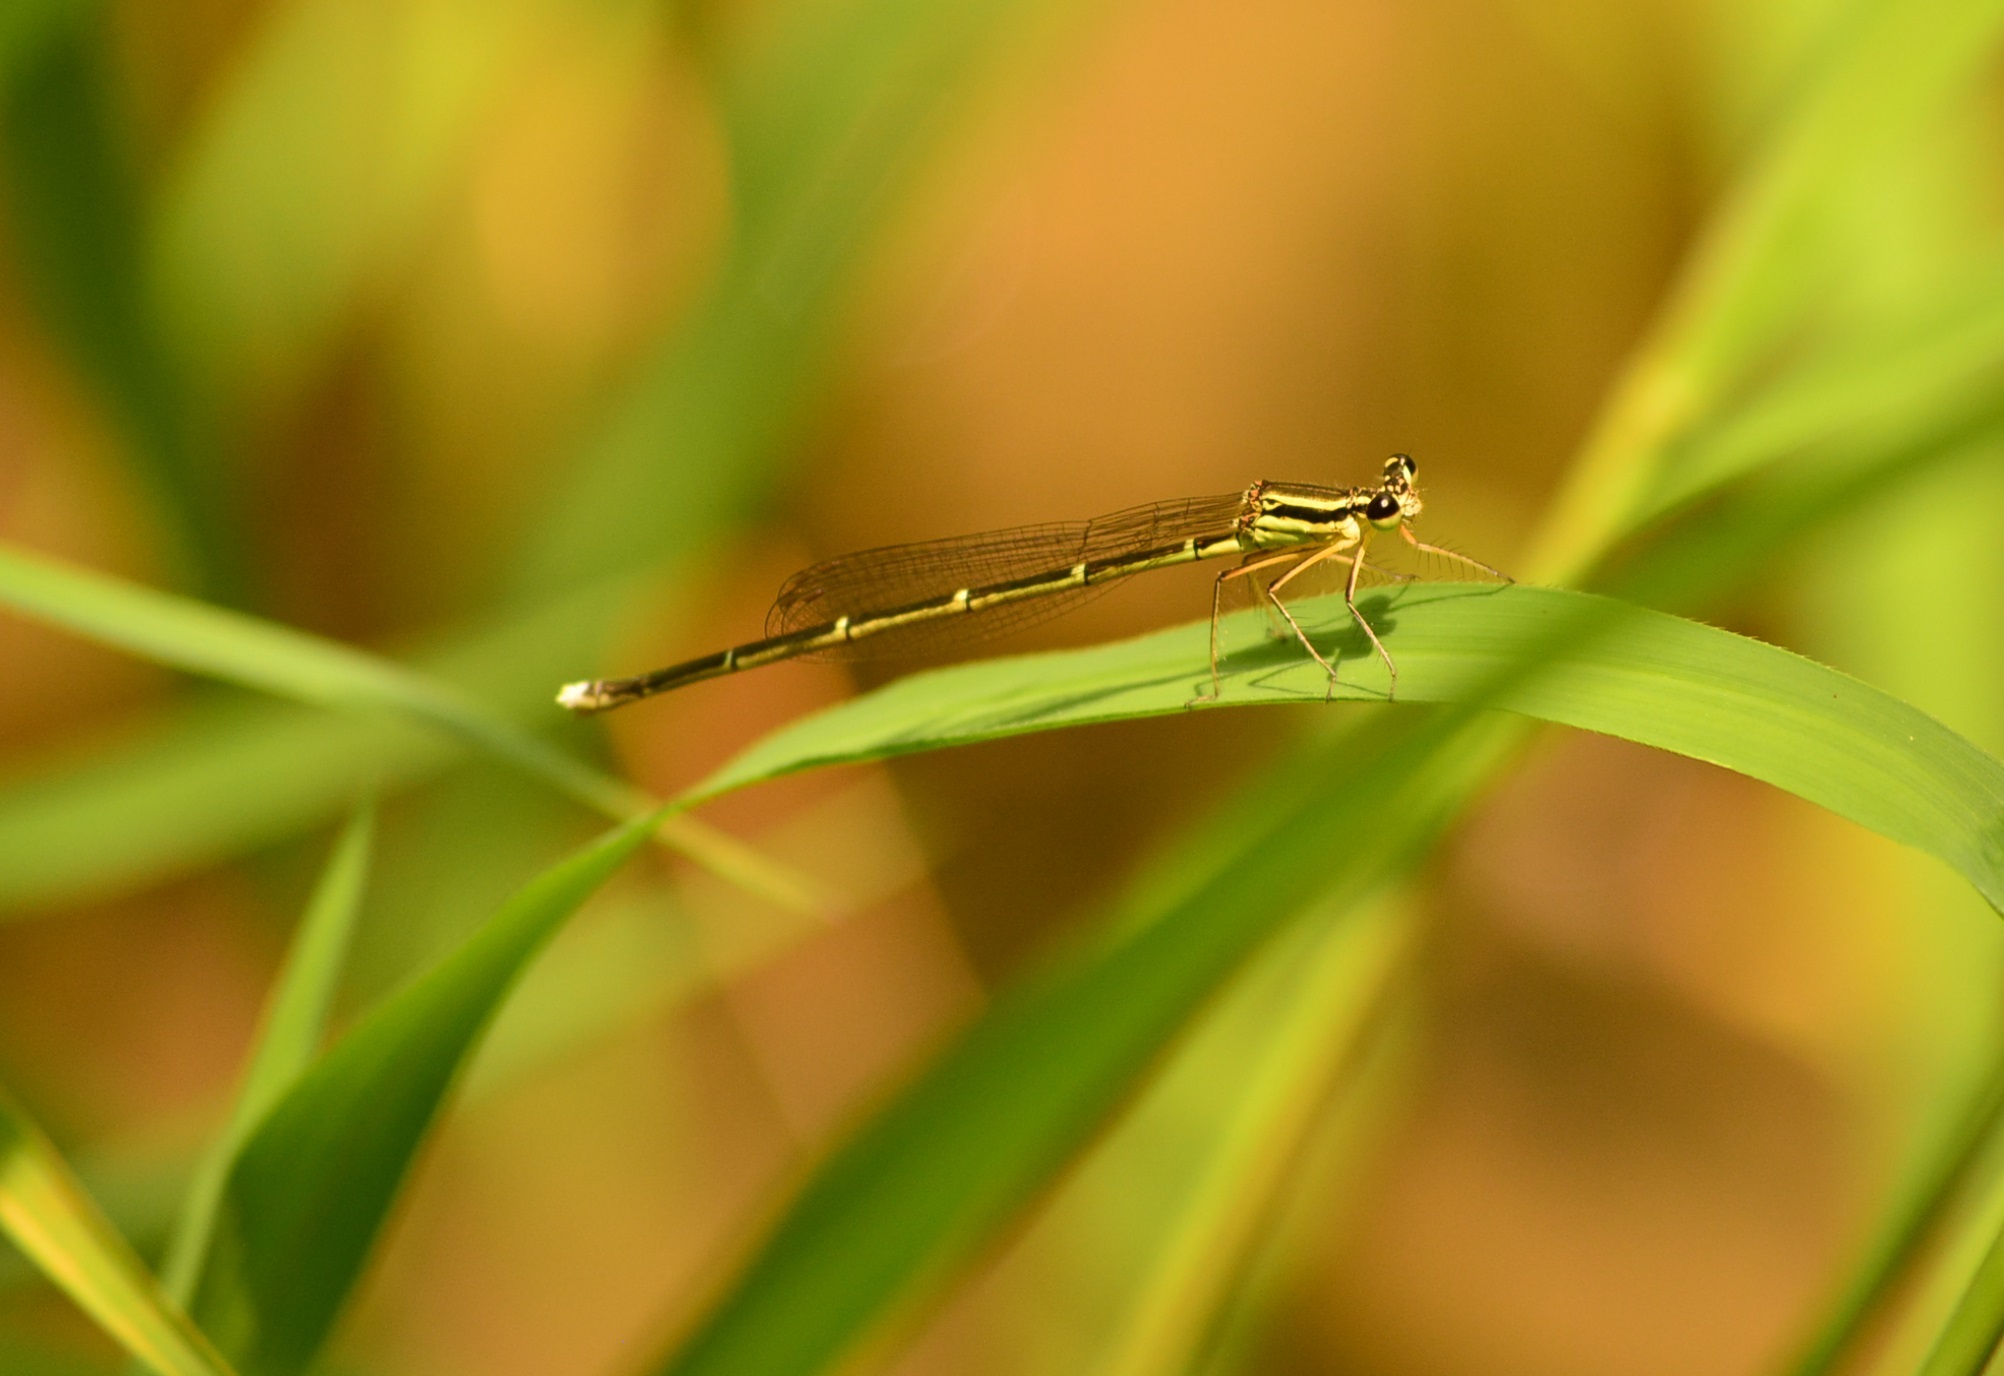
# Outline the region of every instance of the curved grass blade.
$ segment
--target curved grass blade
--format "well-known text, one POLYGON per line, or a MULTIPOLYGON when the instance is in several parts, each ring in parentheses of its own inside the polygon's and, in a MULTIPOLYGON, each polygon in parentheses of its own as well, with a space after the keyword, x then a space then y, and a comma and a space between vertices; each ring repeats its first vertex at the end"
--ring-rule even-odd
POLYGON ((303 1076, 261 1120, 228 1175, 208 1267, 198 1285, 194 1313, 247 1376, 283 1376, 303 1370, 322 1344, 358 1276, 415 1158, 475 1045, 526 965, 587 897, 646 842, 659 818, 649 815, 628 823, 546 871, 517 893, 488 923, 432 969, 366 1016, 303 1076))
MULTIPOLYGON (((304 632, 85 570, 0 542, 0 604, 89 638, 178 669, 336 711, 396 715, 439 730, 531 775, 617 821, 656 807, 656 801, 501 718, 464 693, 413 669, 304 632)), ((662 827, 662 839, 726 878, 791 905, 814 906, 810 886, 721 833, 685 818, 673 818, 662 827)))
POLYGON ((228 1376, 229 1366, 159 1287, 127 1243, 90 1200, 47 1138, 4 1091, 0 1091, 0 1230, 129 1353, 163 1376, 228 1376))
MULTIPOLYGON (((1993 904, 2004 902, 2004 766, 1917 711, 1833 670, 1723 631, 1579 594, 1531 588, 1478 589, 1417 587, 1377 600, 1371 611, 1400 667, 1403 700, 1455 703, 1443 712, 1398 714, 1291 765, 1234 819, 1233 835, 1191 883, 1119 926, 1126 935, 1109 949, 1014 991, 892 1105, 824 1163, 736 1285, 662 1371, 680 1375, 817 1371, 934 1283, 1027 1201, 1125 1096, 1167 1041, 1252 950, 1311 895, 1353 896, 1418 853, 1515 736, 1471 720, 1478 707, 1496 707, 1671 749, 1758 777, 1949 862, 1993 904)), ((779 732, 713 777, 702 794, 799 768, 1144 711, 1178 711, 1205 669, 1204 627, 1190 626, 1117 646, 946 670, 907 681, 779 732)), ((1320 701, 1322 671, 1284 646, 1227 663, 1226 701, 1320 701)), ((1310 630, 1341 626, 1341 603, 1308 608, 1310 630)), ((1350 646, 1346 666, 1368 654, 1350 646)))
POLYGON ((18 782, 0 794, 0 919, 25 917, 57 906, 107 897, 199 871, 256 847, 312 830, 339 803, 377 786, 387 792, 420 782, 445 768, 462 753, 440 735, 395 720, 343 717, 257 700, 235 700, 192 706, 121 741, 118 748, 18 782))
MULTIPOLYGON (((463 754, 448 737, 396 717, 341 715, 260 697, 219 694, 180 705, 108 742, 67 752, 0 790, 0 829, 7 863, 0 866, 0 913, 108 895, 197 871, 246 850, 337 820, 359 795, 373 788, 386 794, 433 777, 463 754)), ((547 713, 550 684, 597 645, 626 602, 621 588, 602 588, 548 603, 413 657, 421 673, 475 693, 513 722, 547 713)))
MULTIPOLYGON (((1439 584, 1407 587, 1359 598, 1400 667, 1399 698, 1405 703, 1476 703, 1685 754, 1761 779, 1949 863, 1995 906, 2004 903, 2004 766, 1918 710, 1849 677, 1772 646, 1703 625, 1590 595, 1538 588, 1439 584)), ((974 664, 918 675, 783 728, 724 766, 689 795, 699 799, 794 770, 1091 722, 1185 710, 1206 673, 1206 626, 1195 624, 1112 645, 974 664)), ((1224 660, 1221 703, 1318 703, 1331 691, 1340 700, 1383 701, 1386 679, 1336 598, 1300 604, 1301 624, 1329 650, 1341 651, 1346 681, 1331 688, 1319 667, 1281 641, 1224 660)), ((1227 632, 1252 630, 1257 619, 1241 615, 1227 632)))
POLYGON ((332 1000, 338 987, 361 904, 374 834, 374 808, 360 807, 336 843, 302 919, 268 1003, 251 1062, 226 1125, 194 1171, 161 1268, 161 1283, 180 1305, 190 1303, 209 1250, 224 1185, 242 1147, 270 1108, 287 1092, 320 1052, 332 1000))

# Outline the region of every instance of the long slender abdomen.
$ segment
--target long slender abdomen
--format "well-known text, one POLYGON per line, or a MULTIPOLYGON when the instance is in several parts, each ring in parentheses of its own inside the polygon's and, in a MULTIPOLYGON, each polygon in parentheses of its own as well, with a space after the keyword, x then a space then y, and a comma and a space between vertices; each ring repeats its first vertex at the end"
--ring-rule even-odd
POLYGON ((598 712, 701 681, 841 646, 894 631, 1124 578, 1149 570, 1239 554, 1247 547, 1235 531, 1187 539, 1178 543, 1061 568, 1000 583, 960 589, 948 594, 899 607, 845 615, 829 622, 761 640, 626 679, 585 681, 566 685, 558 693, 558 704, 581 715, 598 712))

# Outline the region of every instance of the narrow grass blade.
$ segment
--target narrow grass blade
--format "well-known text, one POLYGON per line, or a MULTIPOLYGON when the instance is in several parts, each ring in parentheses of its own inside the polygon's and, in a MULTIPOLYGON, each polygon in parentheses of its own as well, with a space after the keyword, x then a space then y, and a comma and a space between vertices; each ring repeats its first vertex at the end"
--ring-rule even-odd
POLYGON ((1934 1347, 1919 1370, 1918 1376, 1979 1376, 1989 1368, 2004 1331, 2004 1234, 2000 1234, 1980 1263, 1934 1347))
POLYGON ((1265 952, 1194 1031, 1134 1109, 1080 1167, 1037 1224, 1090 1229, 1092 1219, 1121 1218, 1123 1294, 1102 1330, 1088 1369, 1095 1376, 1180 1376, 1195 1366, 1242 1273, 1297 1182, 1306 1144, 1375 1027, 1397 974, 1411 957, 1416 930, 1406 911, 1378 902, 1351 920, 1312 913, 1265 952))
POLYGON ((0 1093, 0 1228, 56 1284, 127 1351, 162 1376, 226 1376, 231 1369, 160 1288, 125 1241, 88 1198, 46 1136, 6 1094, 0 1093))
POLYGON ((1002 993, 990 1011, 916 1081, 822 1163, 736 1283, 677 1351, 653 1369, 676 1376, 781 1375, 824 1370, 898 1312, 917 1306, 1030 1201, 1130 1094, 1167 1045, 1260 944, 1318 896, 1335 911, 1406 861, 1446 818, 1491 758, 1464 733, 1465 714, 1435 711, 1403 714, 1331 747, 1302 752, 1242 804, 1227 833, 1171 888, 1124 915, 1110 944, 1002 993), (1467 741, 1448 772, 1426 767, 1444 745, 1467 741), (1379 821, 1401 818, 1411 829, 1388 835, 1379 821), (1368 829, 1372 847, 1353 844, 1368 829))
POLYGON ((547 32, 548 14, 563 7, 540 0, 429 0, 423 4, 359 5, 346 0, 280 0, 257 8, 207 87, 196 117, 188 121, 150 221, 149 268, 158 317, 199 393, 223 408, 285 396, 325 360, 355 310, 413 266, 504 81, 547 32))
MULTIPOLYGON (((1671 749, 1764 779, 1949 862, 1995 906, 2004 900, 2004 766, 1910 707, 1798 656, 1715 629, 1581 595, 1538 589, 1423 586, 1381 599, 1370 611, 1400 665, 1401 700, 1460 704, 1441 715, 1396 716, 1283 770, 1186 892, 1166 896, 1111 949, 1016 992, 818 1171, 736 1286, 662 1370, 676 1374, 815 1371, 920 1295, 1017 1211, 1127 1094, 1155 1055, 1267 934, 1311 894, 1352 895, 1416 855, 1515 737, 1464 717, 1488 705, 1671 749)), ((1179 711, 1205 670, 1204 626, 1092 650, 965 667, 906 681, 780 732, 723 770, 702 791, 718 791, 795 768, 1144 711, 1179 711)), ((1233 660, 1226 701, 1321 700, 1321 669, 1283 645, 1233 660)), ((1341 602, 1311 610, 1306 626, 1346 637, 1341 602)), ((1344 646, 1346 667, 1369 655, 1362 643, 1344 646)))
MULTIPOLYGON (((532 775, 607 816, 622 820, 649 809, 656 801, 514 725, 449 685, 403 665, 268 621, 129 583, 0 543, 0 605, 162 664, 331 710, 400 716, 446 733, 532 775)), ((662 838, 730 880, 789 904, 814 906, 811 886, 721 834, 688 818, 675 818, 662 828, 662 838)))
POLYGON ((1524 569, 1535 581, 1571 581, 1613 541, 1629 530, 1658 482, 1669 443, 1712 416, 1747 371, 1797 327, 1825 272, 1842 270, 1816 249, 1835 190, 1877 169, 1955 100, 1973 90, 2004 26, 2004 4, 1997 0, 1864 0, 1847 11, 1836 34, 1708 223, 1659 314, 1610 394, 1524 569))
POLYGON ((139 187, 118 117, 110 68, 113 33, 104 6, 77 7, 20 67, 8 89, 0 129, 8 178, 7 211, 30 296, 52 333, 98 396, 125 442, 119 451, 138 479, 181 581, 211 599, 241 604, 246 592, 240 531, 225 495, 215 436, 200 433, 191 399, 160 338, 145 290, 139 187))
MULTIPOLYGON (((400 717, 335 714, 260 697, 213 693, 132 725, 107 741, 82 744, 0 789, 0 914, 113 894, 199 870, 249 849, 336 821, 371 787, 388 794, 434 776, 464 754, 457 741, 400 717)), ((549 686, 597 645, 624 605, 620 588, 598 588, 542 604, 492 626, 463 631, 451 641, 412 657, 420 672, 476 695, 512 722, 532 721, 550 711, 549 686)))
POLYGON ((727 261, 711 290, 636 369, 627 391, 564 463, 550 465, 565 478, 529 539, 513 580, 518 596, 652 566, 754 511, 800 409, 820 384, 850 285, 874 238, 946 130, 971 78, 1002 49, 1012 23, 1045 0, 971 0, 945 5, 913 0, 864 0, 855 4, 799 10, 746 65, 725 75, 722 111, 731 147, 735 223, 727 261))
POLYGON ((336 843, 297 932, 269 1000, 251 1060, 228 1121, 195 1170, 161 1269, 162 1284, 179 1304, 189 1304, 207 1258, 225 1183, 240 1151, 256 1126, 320 1053, 332 1001, 339 984, 362 899, 374 832, 374 806, 359 808, 336 843))
POLYGON ((1643 525, 1779 458, 1858 433, 1882 434, 1888 426, 1910 432, 1967 409, 1972 392, 1995 396, 1998 377, 2004 374, 2004 265, 1993 261, 1956 284, 1954 292, 1903 326, 1811 359, 1695 431, 1683 441, 1632 519, 1643 525))
POLYGON ((1965 1121, 1956 1125, 1903 1197, 1897 1199, 1862 1260, 1820 1326, 1799 1351, 1777 1369, 1789 1376, 1827 1376, 1838 1369, 1872 1318, 1945 1219, 1951 1201, 1968 1185, 1977 1166, 2004 1126, 2004 1069, 1998 1070, 1983 1087, 1965 1121))
POLYGON ((658 819, 648 815, 627 824, 548 870, 518 892, 487 924, 432 969, 363 1018, 265 1115, 239 1154, 227 1181, 208 1268, 199 1283, 194 1313, 247 1376, 289 1376, 304 1369, 324 1341, 363 1266, 420 1148, 483 1031, 527 964, 587 897, 647 840, 658 819))
MULTIPOLYGON (((1711 627, 1584 594, 1537 588, 1439 584, 1408 587, 1359 599, 1400 667, 1398 694, 1403 703, 1479 703, 1692 756, 1759 778, 1949 863, 1994 904, 2004 903, 2004 766, 1926 715, 1856 680, 1775 647, 1711 627)), ((783 728, 741 755, 692 792, 697 799, 793 770, 1089 722, 1181 711, 1207 682, 1207 626, 1199 623, 1112 645, 987 662, 919 675, 783 728)), ((1318 703, 1324 699, 1383 701, 1387 682, 1338 598, 1302 605, 1301 624, 1342 657, 1347 681, 1335 685, 1297 648, 1277 641, 1225 660, 1221 701, 1228 704, 1318 703)), ((1228 645, 1258 624, 1256 615, 1227 628, 1228 645)))

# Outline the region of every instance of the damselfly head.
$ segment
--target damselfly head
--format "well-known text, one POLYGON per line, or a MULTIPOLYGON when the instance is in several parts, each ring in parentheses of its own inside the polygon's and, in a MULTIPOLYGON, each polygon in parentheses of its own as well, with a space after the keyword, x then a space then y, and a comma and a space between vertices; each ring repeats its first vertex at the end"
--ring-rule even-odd
POLYGON ((1424 507, 1413 485, 1417 471, 1417 464, 1409 455, 1395 454, 1386 461, 1381 488, 1366 508, 1366 518, 1379 530, 1391 530, 1418 516, 1424 507))

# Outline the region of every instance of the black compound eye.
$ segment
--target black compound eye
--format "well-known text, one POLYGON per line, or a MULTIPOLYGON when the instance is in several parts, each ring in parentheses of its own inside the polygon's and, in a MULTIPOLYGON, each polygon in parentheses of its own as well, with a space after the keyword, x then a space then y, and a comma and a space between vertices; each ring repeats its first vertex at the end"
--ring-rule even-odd
POLYGON ((1401 510, 1398 500, 1390 494, 1381 493, 1371 499, 1365 513, 1368 519, 1375 523, 1390 521, 1398 517, 1401 510))
POLYGON ((1402 474, 1405 480, 1409 482, 1416 477, 1417 469, 1417 464, 1408 454, 1394 454, 1387 464, 1388 475, 1395 471, 1402 474))

